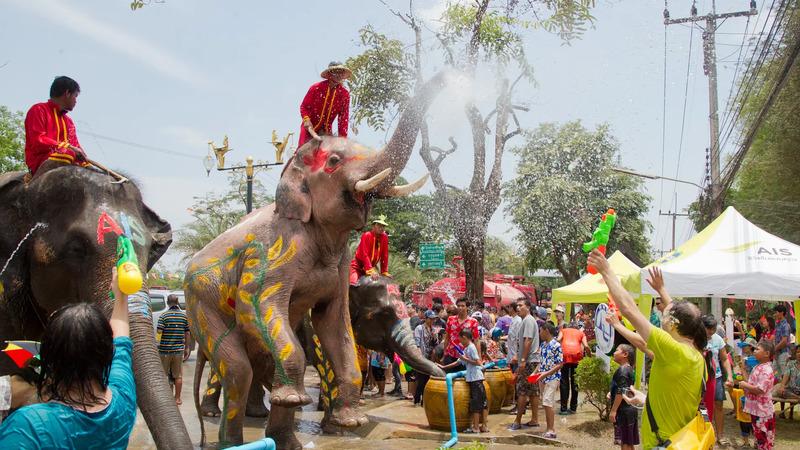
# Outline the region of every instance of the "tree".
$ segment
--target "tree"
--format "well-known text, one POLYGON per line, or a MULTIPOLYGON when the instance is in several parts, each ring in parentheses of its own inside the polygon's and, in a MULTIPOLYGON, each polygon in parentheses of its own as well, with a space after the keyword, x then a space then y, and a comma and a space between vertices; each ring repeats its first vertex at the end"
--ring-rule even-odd
POLYGON ((650 197, 640 191, 642 181, 637 178, 621 175, 608 170, 619 163, 619 144, 609 131, 608 125, 600 125, 590 133, 578 121, 559 126, 552 123, 541 124, 536 131, 526 133, 526 145, 511 150, 519 156, 520 163, 517 167, 517 178, 507 183, 504 195, 508 205, 506 211, 520 231, 519 239, 526 250, 531 268, 557 268, 567 283, 576 281, 586 265, 587 255, 582 249, 582 242, 589 240, 602 215, 609 208, 614 208, 617 215, 616 225, 611 234, 607 250, 609 255, 623 242, 628 242, 634 251, 647 259, 650 251, 645 234, 650 225, 643 217, 647 211, 650 197))
POLYGON ((480 67, 494 74, 494 85, 472 87, 496 95, 495 101, 483 113, 475 99, 469 100, 463 112, 472 134, 473 173, 467 188, 459 188, 445 182, 442 173, 444 160, 458 149, 454 138, 449 139, 451 148, 447 150, 432 146, 427 122, 422 125, 420 154, 429 172, 436 191, 436 202, 445 209, 464 260, 466 280, 466 295, 471 298, 483 298, 484 241, 489 221, 500 203, 501 171, 502 159, 506 143, 522 131, 515 111, 528 109, 512 103, 512 92, 520 80, 531 81, 533 72, 525 56, 522 31, 538 27, 557 33, 567 40, 583 32, 586 24, 595 20, 589 13, 594 0, 552 0, 530 1, 525 3, 478 0, 468 4, 450 3, 440 19, 441 27, 438 32, 433 32, 414 15, 413 6, 407 15, 391 11, 414 32, 413 53, 407 53, 402 49, 411 48, 401 41, 387 38, 368 26, 361 30, 361 43, 366 49, 362 54, 347 61, 354 73, 350 85, 353 96, 353 115, 356 126, 362 122, 377 129, 386 129, 386 117, 392 117, 404 108, 413 91, 424 80, 423 59, 424 32, 433 34, 435 45, 427 50, 432 54, 425 61, 441 62, 462 72, 475 84, 480 67), (537 18, 533 23, 522 20, 527 14, 537 18), (514 82, 506 74, 513 71, 517 74, 514 82), (509 121, 517 128, 509 132, 509 121))
MULTIPOLYGON (((215 238, 238 223, 246 214, 246 188, 243 184, 241 174, 231 173, 229 177, 229 189, 222 193, 209 192, 201 196, 195 196, 193 205, 188 208, 195 220, 176 232, 176 238, 172 248, 182 253, 185 262, 202 249, 215 238)), ((273 197, 267 193, 262 184, 254 179, 253 186, 253 210, 267 205, 275 201, 273 197)))
POLYGON ((0 105, 0 173, 25 170, 26 166, 24 157, 25 135, 23 113, 20 111, 14 112, 10 111, 7 107, 0 105))

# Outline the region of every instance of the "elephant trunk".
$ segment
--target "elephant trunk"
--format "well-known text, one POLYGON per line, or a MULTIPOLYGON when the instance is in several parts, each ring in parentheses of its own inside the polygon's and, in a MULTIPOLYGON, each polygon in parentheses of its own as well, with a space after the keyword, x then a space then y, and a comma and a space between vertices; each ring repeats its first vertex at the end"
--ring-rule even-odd
POLYGON ((406 166, 425 116, 428 109, 435 98, 444 86, 446 77, 450 74, 450 71, 442 71, 420 87, 414 96, 408 103, 389 142, 384 150, 377 159, 374 167, 376 172, 388 168, 392 169, 391 175, 381 183, 378 189, 379 194, 389 190, 396 178, 406 166))
POLYGON ((193 447, 192 443, 178 408, 162 366, 156 344, 149 299, 140 292, 129 297, 130 323, 130 334, 134 345, 132 364, 137 394, 137 402, 158 449, 188 449, 193 447))
POLYGON ((444 377, 445 375, 444 371, 422 355, 419 348, 416 344, 407 319, 398 322, 393 329, 390 344, 391 349, 407 364, 417 371, 431 376, 444 377))

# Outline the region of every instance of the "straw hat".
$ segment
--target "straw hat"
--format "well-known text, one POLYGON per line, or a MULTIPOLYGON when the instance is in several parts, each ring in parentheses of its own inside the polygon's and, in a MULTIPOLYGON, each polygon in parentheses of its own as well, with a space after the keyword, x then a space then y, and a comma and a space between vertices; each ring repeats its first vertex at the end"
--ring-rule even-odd
POLYGON ((371 223, 374 224, 376 223, 384 226, 388 226, 387 222, 386 224, 386 218, 388 218, 384 215, 380 215, 379 217, 373 219, 371 223))
POLYGON ((342 70, 345 72, 344 75, 343 80, 348 78, 352 75, 352 71, 348 68, 340 61, 332 61, 326 69, 322 72, 320 76, 325 79, 329 79, 329 71, 334 70, 342 70))

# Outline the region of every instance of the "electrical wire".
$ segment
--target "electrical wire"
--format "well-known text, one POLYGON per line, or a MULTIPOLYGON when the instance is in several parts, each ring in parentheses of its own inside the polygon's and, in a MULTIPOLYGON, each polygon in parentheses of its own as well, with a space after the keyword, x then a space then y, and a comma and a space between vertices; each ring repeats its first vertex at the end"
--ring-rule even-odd
POLYGON ((78 129, 78 133, 90 136, 96 139, 100 139, 120 144, 166 154, 200 160, 204 160, 204 156, 200 156, 152 146, 133 142, 85 131, 78 129))

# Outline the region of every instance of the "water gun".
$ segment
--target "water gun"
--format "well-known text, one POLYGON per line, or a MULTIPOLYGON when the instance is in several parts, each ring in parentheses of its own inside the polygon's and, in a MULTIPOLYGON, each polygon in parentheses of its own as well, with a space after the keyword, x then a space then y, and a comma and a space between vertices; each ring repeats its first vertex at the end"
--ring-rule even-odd
MULTIPOLYGON (((596 247, 605 256, 606 246, 609 239, 610 233, 616 222, 616 215, 614 209, 608 209, 606 213, 602 216, 601 220, 598 226, 594 231, 592 241, 583 243, 583 252, 589 252, 596 247)), ((595 274, 598 272, 591 265, 587 265, 587 271, 591 274, 595 274)))
POLYGON ((137 292, 141 289, 143 282, 136 255, 132 242, 128 236, 120 235, 117 242, 117 271, 118 283, 121 291, 127 295, 133 294, 137 292))
POLYGON ((624 320, 624 319, 619 310, 613 298, 610 293, 608 294, 607 295, 607 300, 609 304, 609 310, 617 315, 620 319, 620 320, 624 320))
POLYGON ((398 364, 401 375, 405 375, 405 373, 412 370, 412 368, 405 363, 405 362, 401 360, 397 354, 395 354, 395 362, 398 364))

